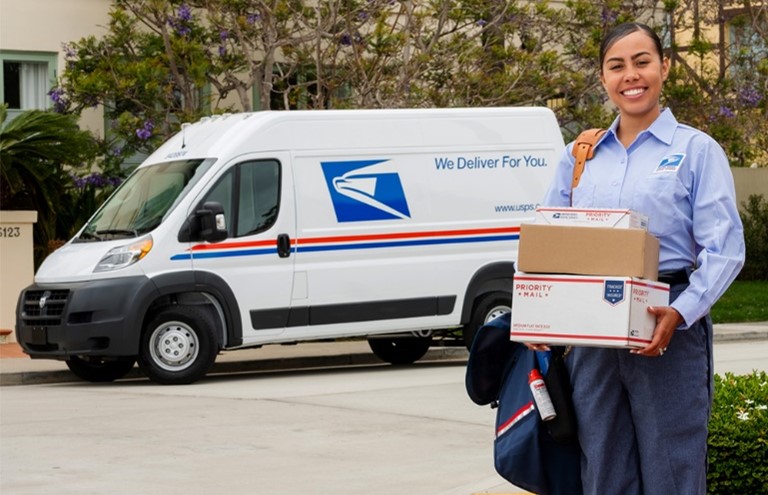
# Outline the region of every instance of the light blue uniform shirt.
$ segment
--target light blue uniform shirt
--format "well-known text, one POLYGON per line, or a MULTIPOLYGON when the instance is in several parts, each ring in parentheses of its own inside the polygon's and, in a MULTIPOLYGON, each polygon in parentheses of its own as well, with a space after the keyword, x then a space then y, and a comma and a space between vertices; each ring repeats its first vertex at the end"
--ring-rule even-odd
MULTIPOLYGON (((735 278, 744 263, 745 251, 743 229, 736 205, 734 185, 727 158, 719 144, 706 134, 686 125, 679 124, 669 109, 665 109, 648 129, 640 133, 627 149, 619 142, 616 133, 618 117, 598 143, 594 157, 587 162, 579 185, 573 192, 573 207, 628 208, 648 215, 649 231, 660 240, 660 271, 672 271, 688 267, 696 268, 690 278, 690 285, 671 305, 681 314, 687 327, 706 314, 735 278)), ((569 206, 574 162, 571 142, 560 161, 554 181, 542 203, 548 206, 569 206)))

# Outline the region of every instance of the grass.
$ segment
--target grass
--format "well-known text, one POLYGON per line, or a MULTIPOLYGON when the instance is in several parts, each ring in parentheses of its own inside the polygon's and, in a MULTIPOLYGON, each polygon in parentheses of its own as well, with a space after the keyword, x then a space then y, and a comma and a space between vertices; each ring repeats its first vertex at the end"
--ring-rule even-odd
POLYGON ((712 319, 714 323, 726 323, 768 321, 768 281, 735 281, 711 310, 712 319))

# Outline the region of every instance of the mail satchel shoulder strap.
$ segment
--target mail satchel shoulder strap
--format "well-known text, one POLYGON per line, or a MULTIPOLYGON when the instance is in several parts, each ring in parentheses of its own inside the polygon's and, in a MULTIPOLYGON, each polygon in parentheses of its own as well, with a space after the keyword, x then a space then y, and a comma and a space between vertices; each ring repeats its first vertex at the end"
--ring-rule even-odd
POLYGON ((590 159, 594 156, 594 149, 599 139, 606 131, 605 129, 596 128, 583 131, 577 138, 574 143, 572 153, 576 159, 574 168, 571 188, 572 190, 578 186, 580 179, 585 167, 586 161, 590 159))

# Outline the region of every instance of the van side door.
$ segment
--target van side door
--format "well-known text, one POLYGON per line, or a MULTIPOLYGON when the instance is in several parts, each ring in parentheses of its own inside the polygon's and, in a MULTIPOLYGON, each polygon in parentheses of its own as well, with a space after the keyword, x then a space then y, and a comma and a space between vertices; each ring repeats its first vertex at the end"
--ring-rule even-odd
POLYGON ((192 246, 193 270, 205 270, 223 279, 234 294, 240 311, 244 344, 267 340, 267 336, 281 333, 285 328, 290 306, 294 265, 295 219, 292 175, 288 169, 289 160, 287 156, 238 158, 219 175, 197 204, 198 208, 205 203, 216 202, 223 207, 228 238, 220 242, 200 243, 192 246))

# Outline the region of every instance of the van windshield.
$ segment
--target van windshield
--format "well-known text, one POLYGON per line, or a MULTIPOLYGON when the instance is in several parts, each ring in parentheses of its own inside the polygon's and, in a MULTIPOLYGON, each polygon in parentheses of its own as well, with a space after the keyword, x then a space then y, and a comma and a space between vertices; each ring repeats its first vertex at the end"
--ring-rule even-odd
POLYGON ((215 160, 185 160, 158 164, 138 169, 128 177, 95 214, 74 242, 92 242, 127 237, 136 237, 154 230, 174 207, 204 174, 215 160))

